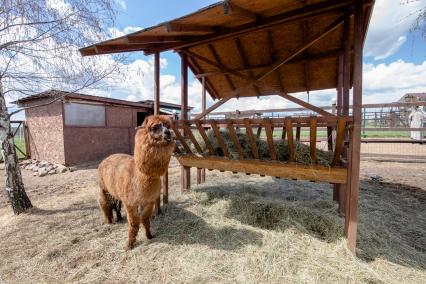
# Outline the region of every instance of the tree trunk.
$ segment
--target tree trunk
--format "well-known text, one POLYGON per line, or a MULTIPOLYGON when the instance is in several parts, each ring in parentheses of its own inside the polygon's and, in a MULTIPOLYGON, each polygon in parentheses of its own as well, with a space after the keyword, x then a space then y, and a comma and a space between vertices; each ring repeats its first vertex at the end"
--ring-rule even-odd
POLYGON ((21 173, 18 162, 14 141, 11 130, 10 117, 7 111, 6 102, 1 90, 1 84, 0 86, 0 140, 4 156, 5 170, 7 174, 6 185, 5 190, 15 215, 22 213, 33 206, 25 191, 21 173))

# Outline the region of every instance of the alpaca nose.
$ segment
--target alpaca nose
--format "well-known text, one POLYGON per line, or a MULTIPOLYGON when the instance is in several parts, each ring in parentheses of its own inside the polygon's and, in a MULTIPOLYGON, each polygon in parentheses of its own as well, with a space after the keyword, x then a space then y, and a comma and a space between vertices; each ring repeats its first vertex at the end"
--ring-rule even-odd
POLYGON ((166 129, 164 132, 165 137, 169 139, 170 137, 171 139, 171 133, 169 129, 166 129))

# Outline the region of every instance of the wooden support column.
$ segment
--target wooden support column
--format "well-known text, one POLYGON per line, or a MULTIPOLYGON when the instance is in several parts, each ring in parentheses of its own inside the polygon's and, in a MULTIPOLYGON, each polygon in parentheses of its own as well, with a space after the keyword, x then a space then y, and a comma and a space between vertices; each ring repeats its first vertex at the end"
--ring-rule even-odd
POLYGON ((354 253, 356 248, 357 227, 358 219, 358 198, 359 192, 360 152, 361 137, 362 109, 362 62, 363 58, 362 54, 363 48, 363 0, 355 0, 354 19, 354 46, 353 91, 353 128, 350 151, 349 169, 348 171, 349 175, 345 211, 345 235, 347 239, 349 249, 354 253))
MULTIPOLYGON (((159 109, 160 101, 160 54, 157 50, 154 55, 154 107, 153 112, 154 110, 154 115, 159 115, 160 113, 159 109)), ((156 201, 155 210, 155 214, 157 215, 161 214, 161 193, 160 195, 156 201)), ((166 195, 168 195, 168 188, 167 184, 164 183, 164 175, 163 177, 163 181, 161 185, 161 190, 163 194, 163 198, 165 193, 167 191, 166 195)), ((166 171, 165 176, 169 175, 166 171)))
MULTIPOLYGON (((205 112, 206 108, 206 78, 204 77, 202 77, 202 112, 205 112)), ((197 169, 197 184, 201 184, 205 182, 205 170, 204 168, 202 169, 197 169)))
MULTIPOLYGON (((188 111, 187 113, 188 107, 188 57, 186 53, 181 53, 181 110, 181 115, 180 120, 188 120, 188 111)), ((184 192, 190 190, 190 167, 181 166, 181 191, 184 192)))

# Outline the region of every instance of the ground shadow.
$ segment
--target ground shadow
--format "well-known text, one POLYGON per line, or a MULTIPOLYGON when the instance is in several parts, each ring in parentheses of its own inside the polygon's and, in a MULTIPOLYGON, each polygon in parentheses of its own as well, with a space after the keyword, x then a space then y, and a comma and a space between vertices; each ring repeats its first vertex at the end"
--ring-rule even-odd
POLYGON ((90 211, 98 209, 99 207, 94 205, 88 204, 74 204, 72 205, 64 208, 46 209, 35 207, 31 208, 26 214, 41 215, 49 215, 62 214, 75 212, 84 211, 90 212, 90 211))
POLYGON ((262 243, 262 234, 245 228, 235 228, 230 226, 226 226, 217 228, 210 225, 202 218, 186 209, 184 204, 171 202, 166 206, 163 214, 153 220, 151 224, 155 237, 152 241, 167 243, 173 245, 180 245, 197 244, 206 245, 212 249, 227 250, 235 250, 243 247, 247 245, 253 245, 260 246, 262 243))

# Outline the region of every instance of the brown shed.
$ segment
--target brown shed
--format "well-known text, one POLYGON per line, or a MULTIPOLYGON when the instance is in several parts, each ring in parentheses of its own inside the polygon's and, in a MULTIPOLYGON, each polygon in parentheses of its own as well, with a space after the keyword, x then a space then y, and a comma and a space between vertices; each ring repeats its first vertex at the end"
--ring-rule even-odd
MULTIPOLYGON (((135 102, 61 91, 50 90, 13 102, 22 107, 39 106, 34 108, 25 109, 26 121, 29 134, 31 158, 69 165, 75 165, 102 159, 113 153, 122 153, 133 154, 135 127, 141 125, 146 116, 153 114, 153 106, 149 101, 135 102), (45 103, 55 101, 49 105, 45 103)), ((164 113, 180 110, 180 106, 163 102, 160 106, 164 113)))

